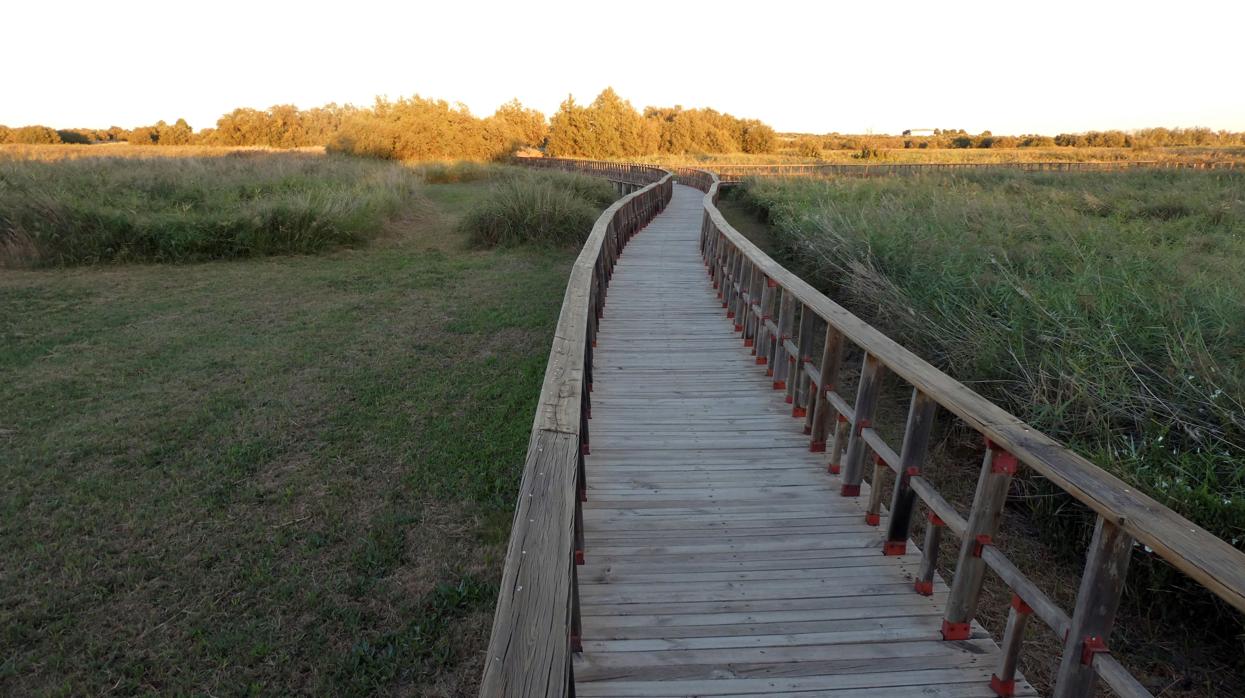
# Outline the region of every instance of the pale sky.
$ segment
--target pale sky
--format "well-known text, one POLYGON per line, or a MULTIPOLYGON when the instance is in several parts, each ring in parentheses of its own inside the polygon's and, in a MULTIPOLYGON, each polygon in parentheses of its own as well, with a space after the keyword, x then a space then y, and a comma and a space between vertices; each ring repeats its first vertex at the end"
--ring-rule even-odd
POLYGON ((1245 48, 1239 34, 1245 23, 1245 1, 1118 2, 1097 0, 1025 2, 850 2, 591 2, 344 1, 71 2, 8 2, 0 51, 0 124, 65 127, 128 127, 184 117, 198 130, 235 107, 292 103, 304 108, 331 102, 367 105, 376 95, 433 97, 466 104, 480 116, 513 97, 550 115, 569 92, 584 103, 610 85, 636 106, 706 106, 768 122, 780 131, 897 133, 906 128, 964 128, 971 132, 1042 133, 1156 126, 1195 126, 1245 131, 1245 48))

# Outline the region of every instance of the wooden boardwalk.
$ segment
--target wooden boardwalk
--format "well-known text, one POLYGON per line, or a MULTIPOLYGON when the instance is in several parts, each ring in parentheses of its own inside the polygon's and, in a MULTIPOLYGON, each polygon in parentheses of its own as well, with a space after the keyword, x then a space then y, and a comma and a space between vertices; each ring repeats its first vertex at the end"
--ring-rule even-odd
MULTIPOLYGON (((860 497, 841 497, 839 476, 827 475, 825 454, 811 453, 801 425, 734 331, 713 291, 698 249, 703 193, 677 185, 671 205, 628 245, 615 269, 594 355, 590 455, 586 458, 587 502, 583 505, 585 563, 578 572, 583 652, 573 658, 576 696, 824 695, 845 698, 884 696, 994 696, 989 680, 1000 659, 997 645, 974 621, 970 640, 944 641, 940 634, 947 588, 939 578, 930 597, 912 590, 921 555, 912 541, 905 556, 882 555, 886 515, 880 527, 866 525, 867 487, 860 497)), ((1017 695, 1037 695, 1022 679, 1017 681, 1017 695)))

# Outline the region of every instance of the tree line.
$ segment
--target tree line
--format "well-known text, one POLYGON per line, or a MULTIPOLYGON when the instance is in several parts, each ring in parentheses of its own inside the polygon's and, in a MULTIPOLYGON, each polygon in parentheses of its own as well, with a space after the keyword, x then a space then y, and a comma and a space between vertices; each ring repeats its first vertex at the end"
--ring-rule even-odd
POLYGON ((183 119, 127 129, 52 129, 44 126, 0 127, 0 143, 50 144, 127 142, 144 145, 260 146, 278 148, 323 146, 330 151, 391 159, 490 159, 535 147, 557 156, 602 158, 694 153, 769 152, 775 147, 775 131, 757 119, 742 119, 710 109, 650 106, 641 113, 609 87, 588 105, 580 105, 569 97, 551 118, 514 100, 502 105, 489 117, 477 117, 462 105, 418 96, 395 99, 379 98, 369 107, 331 105, 301 110, 292 105, 276 105, 265 110, 240 108, 222 116, 213 127, 196 131, 183 119))
POLYGON ((1155 128, 1132 131, 1109 130, 1051 136, 1033 134, 996 136, 989 131, 974 135, 962 129, 934 129, 931 134, 915 135, 907 130, 902 135, 790 134, 780 137, 773 128, 756 119, 747 119, 705 108, 647 107, 640 111, 608 87, 590 103, 582 105, 569 96, 550 118, 512 99, 487 117, 476 117, 464 105, 418 96, 396 99, 378 98, 370 107, 330 104, 308 109, 279 104, 264 110, 240 107, 219 118, 214 126, 196 131, 183 119, 126 129, 115 126, 105 129, 54 129, 44 126, 0 127, 0 143, 49 144, 86 144, 128 141, 133 144, 167 146, 201 145, 288 148, 322 146, 333 152, 406 160, 461 159, 493 159, 525 149, 540 149, 552 156, 600 158, 640 157, 659 154, 740 153, 767 153, 791 147, 799 154, 817 158, 823 150, 849 150, 867 153, 902 148, 1151 147, 1180 146, 1245 146, 1245 133, 1199 128, 1155 128))

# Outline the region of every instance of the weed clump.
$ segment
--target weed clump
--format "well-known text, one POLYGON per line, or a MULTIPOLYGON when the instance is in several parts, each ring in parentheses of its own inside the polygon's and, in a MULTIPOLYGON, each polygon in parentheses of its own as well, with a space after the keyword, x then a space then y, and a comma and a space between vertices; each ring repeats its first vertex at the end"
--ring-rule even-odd
POLYGON ((497 182, 483 202, 464 216, 459 225, 474 245, 484 247, 509 246, 527 243, 558 246, 583 244, 602 210, 617 197, 611 185, 604 180, 587 176, 553 172, 515 172, 497 182))

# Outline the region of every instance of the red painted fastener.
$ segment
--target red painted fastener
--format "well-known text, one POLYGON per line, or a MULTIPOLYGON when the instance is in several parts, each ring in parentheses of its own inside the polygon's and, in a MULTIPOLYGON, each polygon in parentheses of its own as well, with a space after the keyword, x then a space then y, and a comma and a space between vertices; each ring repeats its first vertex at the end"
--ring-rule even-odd
POLYGON ((992 545, 992 539, 990 535, 984 534, 980 534, 975 537, 972 550, 972 556, 980 558, 985 546, 992 545))
POLYGON ((944 640, 967 640, 971 635, 970 623, 953 623, 944 619, 942 625, 941 634, 944 640))
POLYGON ((986 446, 992 453, 991 470, 993 473, 1013 475, 1017 472, 1018 466, 1018 461, 1015 456, 988 438, 986 440, 986 446))
POLYGON ((1094 655, 1101 653, 1106 655, 1110 653, 1103 638, 1099 636, 1088 636, 1083 642, 1082 649, 1081 664, 1088 666, 1092 666, 1093 659, 1094 655))
POLYGON ((999 678, 996 674, 992 674, 989 686, 999 698, 1010 698, 1015 695, 1015 679, 1004 680, 999 678))
POLYGON ((886 556, 900 556, 906 554, 906 541, 888 541, 884 542, 883 553, 886 556))

